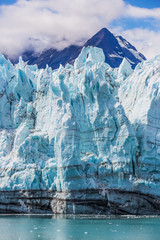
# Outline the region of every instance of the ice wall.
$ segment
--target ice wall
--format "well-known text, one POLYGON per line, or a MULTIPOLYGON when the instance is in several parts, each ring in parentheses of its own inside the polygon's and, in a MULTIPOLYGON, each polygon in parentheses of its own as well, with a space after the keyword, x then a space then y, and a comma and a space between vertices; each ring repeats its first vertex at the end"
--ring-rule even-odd
POLYGON ((36 65, 28 67, 20 57, 19 64, 15 67, 1 55, 0 60, 0 190, 5 200, 5 193, 9 194, 8 200, 11 192, 27 192, 29 198, 36 201, 26 200, 20 203, 23 212, 24 206, 28 206, 25 211, 33 211, 33 206, 45 206, 45 199, 42 205, 41 199, 43 193, 48 194, 52 193, 52 196, 48 197, 47 204, 52 207, 52 212, 77 212, 82 213, 98 211, 104 212, 105 208, 108 212, 120 211, 136 212, 138 197, 128 193, 153 194, 159 196, 160 192, 157 188, 159 174, 158 157, 159 159, 158 135, 159 113, 158 109, 159 75, 159 58, 149 62, 139 64, 134 72, 125 58, 119 69, 113 69, 104 62, 105 58, 102 49, 88 47, 83 49, 73 66, 68 64, 54 71, 49 68, 39 70, 36 65), (41 193, 38 201, 35 192, 41 193), (96 209, 100 204, 100 210, 96 209))
POLYGON ((153 59, 142 63, 137 66, 135 70, 121 85, 119 89, 119 99, 125 110, 126 115, 131 123, 136 135, 138 143, 138 152, 136 156, 136 161, 135 170, 137 178, 135 182, 137 188, 140 189, 143 187, 148 194, 160 194, 160 143, 159 139, 160 133, 160 56, 158 56, 153 59))

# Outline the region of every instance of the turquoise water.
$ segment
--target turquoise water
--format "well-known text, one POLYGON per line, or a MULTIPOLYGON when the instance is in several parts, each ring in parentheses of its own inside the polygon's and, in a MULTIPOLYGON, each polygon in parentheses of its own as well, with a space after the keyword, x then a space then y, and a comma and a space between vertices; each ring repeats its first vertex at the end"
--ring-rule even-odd
POLYGON ((148 218, 147 217, 137 218, 119 218, 99 219, 88 217, 83 218, 79 217, 73 218, 74 217, 66 218, 47 216, 12 216, 0 215, 0 240, 32 240, 36 239, 45 240, 50 240, 54 239, 59 240, 67 240, 71 239, 76 240, 137 240, 160 240, 160 218, 156 217, 152 217, 148 218))

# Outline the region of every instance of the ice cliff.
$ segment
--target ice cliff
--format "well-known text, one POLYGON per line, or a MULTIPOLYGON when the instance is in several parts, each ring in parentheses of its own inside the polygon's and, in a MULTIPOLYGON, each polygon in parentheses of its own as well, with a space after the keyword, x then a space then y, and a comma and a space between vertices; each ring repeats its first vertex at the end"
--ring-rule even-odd
POLYGON ((0 60, 0 212, 51 213, 77 213, 120 214, 153 214, 160 213, 160 113, 159 109, 160 97, 159 91, 160 77, 160 57, 138 64, 134 72, 125 58, 118 69, 112 69, 105 61, 105 57, 101 49, 92 47, 83 48, 73 66, 68 64, 53 71, 48 67, 39 70, 36 65, 31 66, 27 65, 20 59, 18 64, 14 66, 1 55, 0 60))

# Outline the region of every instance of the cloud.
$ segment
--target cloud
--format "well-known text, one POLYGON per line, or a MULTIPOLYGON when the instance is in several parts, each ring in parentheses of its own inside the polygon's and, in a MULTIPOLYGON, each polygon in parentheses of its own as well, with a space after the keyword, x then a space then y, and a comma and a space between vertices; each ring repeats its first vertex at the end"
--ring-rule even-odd
POLYGON ((126 5, 125 11, 125 15, 126 17, 141 18, 149 18, 160 19, 160 8, 149 9, 136 7, 128 4, 129 5, 126 5))
POLYGON ((47 47, 54 47, 61 49, 71 44, 80 44, 94 34, 101 28, 108 25, 111 21, 120 17, 123 10, 124 4, 122 0, 100 0, 50 0, 32 0, 28 1, 24 0, 19 0, 16 4, 8 6, 2 6, 0 9, 1 12, 0 17, 1 34, 0 43, 0 51, 12 55, 20 52, 24 49, 32 46, 38 51, 47 47), (115 7, 113 9, 113 3, 115 7))
MULTIPOLYGON (((1 28, 0 47, 0 52, 5 53, 11 56, 18 55, 28 48, 33 48, 37 51, 41 51, 45 48, 53 47, 58 49, 62 49, 72 44, 77 44, 81 45, 83 43, 94 34, 103 27, 108 27, 110 23, 114 20, 120 19, 125 17, 140 18, 152 17, 158 19, 160 15, 160 8, 152 9, 138 8, 124 3, 124 0, 46 0, 18 0, 14 5, 2 5, 0 8, 0 24, 1 28)), ((132 40, 132 35, 129 31, 130 37, 132 40)))

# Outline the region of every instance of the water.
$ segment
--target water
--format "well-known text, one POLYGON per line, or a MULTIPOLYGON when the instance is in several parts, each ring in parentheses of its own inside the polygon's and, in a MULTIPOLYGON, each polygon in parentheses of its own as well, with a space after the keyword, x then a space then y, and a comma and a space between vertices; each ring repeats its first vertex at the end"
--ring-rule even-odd
POLYGON ((38 240, 36 239, 45 240, 71 240, 69 239, 76 240, 160 240, 160 217, 155 217, 127 218, 116 218, 112 217, 107 219, 98 219, 92 217, 88 217, 82 218, 77 216, 76 218, 71 217, 67 218, 64 218, 52 216, 15 216, 0 215, 0 240, 38 240))

